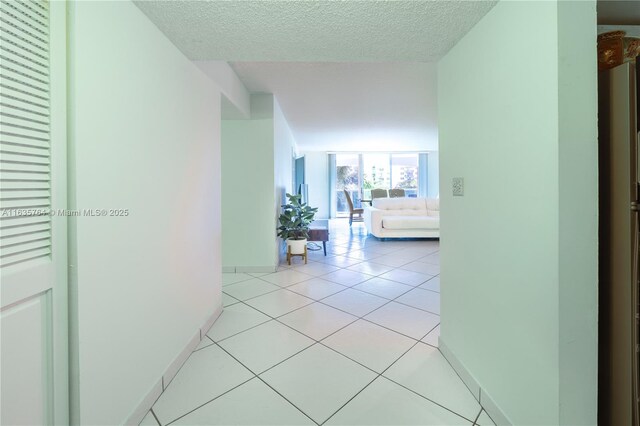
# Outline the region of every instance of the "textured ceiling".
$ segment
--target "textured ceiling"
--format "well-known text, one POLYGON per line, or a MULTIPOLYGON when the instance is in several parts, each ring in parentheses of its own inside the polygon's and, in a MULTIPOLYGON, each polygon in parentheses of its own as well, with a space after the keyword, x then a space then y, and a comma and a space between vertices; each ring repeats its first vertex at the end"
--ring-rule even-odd
POLYGON ((286 63, 234 62, 232 66, 250 92, 274 93, 291 127, 300 150, 345 151, 375 151, 438 150, 437 140, 436 65, 432 63, 286 63))
POLYGON ((373 1, 367 0, 325 1, 281 0, 184 1, 144 1, 135 3, 184 54, 195 61, 221 60, 230 62, 249 91, 273 93, 279 102, 301 150, 371 150, 437 150, 436 61, 450 50, 497 2, 485 0, 473 1, 420 0, 373 1))
POLYGON ((428 1, 424 0, 404 1, 303 1, 299 0, 281 1, 272 0, 264 1, 146 1, 136 1, 137 6, 190 58, 196 60, 261 61, 434 61, 440 58, 494 6, 497 1, 428 1))

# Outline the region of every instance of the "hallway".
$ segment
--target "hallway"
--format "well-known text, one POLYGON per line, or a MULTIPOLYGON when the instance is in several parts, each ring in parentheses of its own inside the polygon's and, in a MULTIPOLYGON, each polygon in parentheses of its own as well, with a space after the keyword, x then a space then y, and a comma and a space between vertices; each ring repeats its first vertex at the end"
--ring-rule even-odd
POLYGON ((283 260, 277 273, 223 274, 223 313, 142 422, 149 425, 163 424, 332 425, 411 425, 492 425, 491 421, 437 348, 440 322, 439 241, 381 241, 367 236, 362 222, 349 229, 345 220, 333 220, 331 226, 326 258, 320 250, 312 251, 307 266, 298 257, 290 267, 283 260))

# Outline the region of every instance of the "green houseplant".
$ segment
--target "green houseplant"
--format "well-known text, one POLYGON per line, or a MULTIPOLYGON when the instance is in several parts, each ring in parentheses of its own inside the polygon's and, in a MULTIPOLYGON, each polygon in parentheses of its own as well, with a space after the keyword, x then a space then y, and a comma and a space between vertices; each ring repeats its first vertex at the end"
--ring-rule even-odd
POLYGON ((309 226, 313 220, 318 209, 301 202, 301 195, 292 195, 287 193, 288 203, 282 205, 283 210, 279 217, 279 225, 277 229, 277 235, 287 241, 287 245, 292 247, 291 252, 295 254, 304 253, 304 249, 308 236, 309 226))

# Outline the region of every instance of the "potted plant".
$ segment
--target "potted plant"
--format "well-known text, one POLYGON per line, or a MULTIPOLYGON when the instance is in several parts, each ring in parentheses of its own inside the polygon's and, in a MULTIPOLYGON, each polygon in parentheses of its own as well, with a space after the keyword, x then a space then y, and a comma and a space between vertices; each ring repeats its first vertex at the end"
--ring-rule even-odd
POLYGON ((280 225, 277 229, 277 235, 285 240, 291 248, 291 254, 303 254, 307 242, 309 227, 318 209, 301 202, 301 195, 292 195, 287 193, 288 203, 282 205, 283 211, 279 217, 279 223, 280 225))

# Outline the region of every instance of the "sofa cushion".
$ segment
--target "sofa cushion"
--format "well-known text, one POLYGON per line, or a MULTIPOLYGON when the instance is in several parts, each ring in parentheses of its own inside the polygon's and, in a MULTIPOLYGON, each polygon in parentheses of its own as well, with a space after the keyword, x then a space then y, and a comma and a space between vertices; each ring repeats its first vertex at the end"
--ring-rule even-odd
POLYGON ((439 217, 421 216, 384 216, 382 220, 382 227, 386 229, 424 229, 435 230, 439 229, 439 217))
POLYGON ((400 198, 377 198, 372 200, 372 206, 379 209, 384 210, 426 210, 427 206, 424 198, 398 197, 400 198))
POLYGON ((427 198, 426 201, 427 209, 430 211, 434 211, 439 212, 439 199, 437 198, 427 198))

